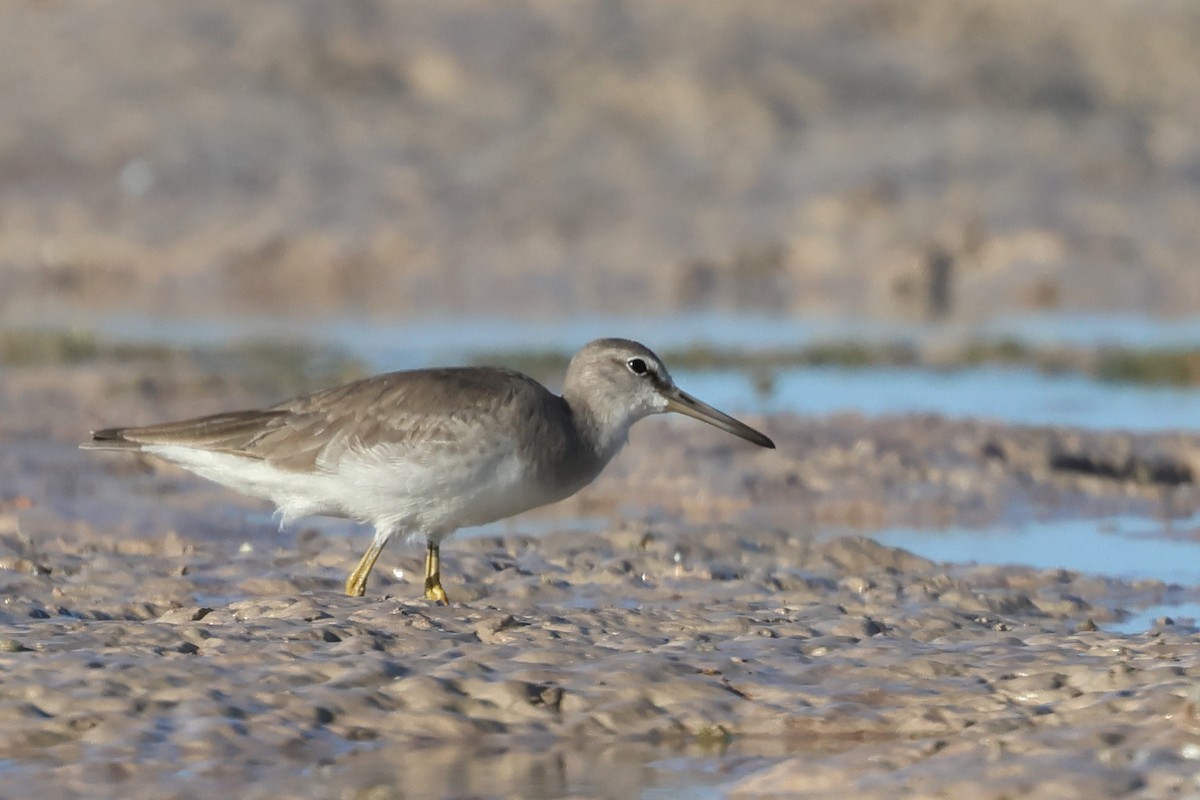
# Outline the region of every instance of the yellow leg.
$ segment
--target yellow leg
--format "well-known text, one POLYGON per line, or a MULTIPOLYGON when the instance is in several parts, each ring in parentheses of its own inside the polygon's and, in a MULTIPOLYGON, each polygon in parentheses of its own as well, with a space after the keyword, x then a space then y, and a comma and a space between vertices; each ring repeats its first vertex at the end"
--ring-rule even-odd
POLYGON ((433 541, 428 541, 424 585, 426 598, 448 606, 449 602, 440 580, 440 558, 439 545, 433 541))
POLYGON ((350 596, 359 597, 364 596, 368 577, 383 549, 383 542, 373 541, 370 547, 363 556, 356 567, 347 579, 345 586, 345 593, 350 596))

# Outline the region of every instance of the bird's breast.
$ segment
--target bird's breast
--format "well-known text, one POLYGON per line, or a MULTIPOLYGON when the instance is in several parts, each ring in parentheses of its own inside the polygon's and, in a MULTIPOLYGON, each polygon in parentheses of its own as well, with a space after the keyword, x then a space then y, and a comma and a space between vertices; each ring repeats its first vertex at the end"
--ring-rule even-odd
POLYGON ((417 461, 402 453, 377 449, 343 458, 338 469, 343 486, 354 487, 345 497, 350 507, 346 508, 347 515, 375 520, 387 517, 405 528, 446 531, 496 521, 564 498, 575 492, 594 476, 567 470, 548 472, 515 447, 498 447, 486 451, 446 449, 417 461))

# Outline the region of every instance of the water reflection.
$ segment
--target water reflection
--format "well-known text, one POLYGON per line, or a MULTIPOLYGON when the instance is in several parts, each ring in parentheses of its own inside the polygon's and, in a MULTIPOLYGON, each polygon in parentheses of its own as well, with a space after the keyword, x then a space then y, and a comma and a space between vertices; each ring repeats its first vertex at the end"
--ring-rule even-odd
POLYGON ((668 744, 621 742, 607 746, 550 744, 547 748, 466 743, 390 746, 375 749, 365 748, 330 763, 306 770, 300 794, 319 797, 326 787, 332 796, 376 798, 518 797, 536 799, 574 797, 708 800, 725 796, 721 787, 790 755, 786 746, 776 739, 737 740, 719 748, 692 743, 668 744))

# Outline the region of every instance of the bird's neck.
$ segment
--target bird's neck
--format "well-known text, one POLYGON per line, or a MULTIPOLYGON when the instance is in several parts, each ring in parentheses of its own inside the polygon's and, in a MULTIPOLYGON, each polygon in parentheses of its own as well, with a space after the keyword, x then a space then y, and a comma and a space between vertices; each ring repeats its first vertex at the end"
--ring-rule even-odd
POLYGON ((586 398, 575 396, 569 392, 564 392, 563 398, 571 410, 577 432, 586 448, 593 454, 600 469, 609 462, 627 442, 629 429, 634 421, 626 413, 604 413, 602 405, 590 402, 586 398))

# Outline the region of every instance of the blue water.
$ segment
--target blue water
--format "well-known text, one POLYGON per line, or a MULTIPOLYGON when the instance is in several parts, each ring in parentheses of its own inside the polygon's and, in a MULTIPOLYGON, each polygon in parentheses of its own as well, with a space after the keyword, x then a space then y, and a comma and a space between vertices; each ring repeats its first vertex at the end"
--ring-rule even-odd
POLYGON ((975 324, 902 324, 840 318, 727 313, 680 313, 664 315, 577 315, 562 319, 515 319, 476 317, 441 317, 395 321, 375 321, 358 318, 324 318, 315 324, 310 320, 278 318, 179 319, 127 316, 64 320, 70 328, 85 325, 110 338, 173 344, 211 344, 246 338, 287 338, 343 347, 381 368, 401 369, 429 359, 440 360, 487 350, 526 349, 571 351, 593 337, 616 336, 638 339, 660 350, 701 344, 730 349, 796 348, 823 342, 857 341, 866 343, 988 340, 1015 339, 1031 345, 1162 347, 1200 347, 1200 318, 1162 319, 1128 315, 1093 315, 1061 314, 1012 317, 975 324))
POLYGON ((1048 314, 1012 317, 983 324, 974 329, 976 334, 985 339, 1014 339, 1036 345, 1052 346, 1057 345, 1088 347, 1110 345, 1134 348, 1200 348, 1200 318, 1156 319, 1142 316, 1128 315, 1048 314))
MULTIPOLYGON (((1021 526, 982 530, 952 529, 937 530, 889 529, 871 535, 882 544, 903 548, 928 559, 956 563, 1022 565, 1040 569, 1064 569, 1134 581, 1150 579, 1193 589, 1200 587, 1200 520, 1200 516, 1169 522, 1121 515, 1100 520, 1074 519, 1038 522, 1021 526)), ((1134 633, 1146 630, 1156 618, 1164 616, 1200 620, 1200 603, 1190 599, 1183 602, 1154 605, 1142 609, 1112 628, 1120 632, 1134 633)))
POLYGON ((1193 626, 1200 626, 1200 602, 1183 602, 1168 604, 1156 604, 1134 612, 1117 624, 1105 626, 1118 633, 1135 634, 1154 629, 1159 620, 1165 618, 1177 623, 1187 623, 1193 626))
POLYGON ((1041 373, 1033 370, 992 367, 947 371, 895 368, 850 369, 827 367, 806 367, 779 371, 769 392, 759 393, 748 376, 724 372, 680 372, 675 378, 682 387, 714 405, 737 411, 793 413, 817 417, 840 412, 857 412, 869 417, 918 413, 930 413, 959 418, 984 418, 1007 423, 1141 431, 1200 429, 1200 389, 1104 383, 1078 375, 1041 373))
MULTIPOLYGON (((525 349, 569 352, 595 336, 618 334, 638 338, 660 350, 702 344, 734 349, 793 347, 824 341, 916 341, 925 339, 1016 338, 1035 344, 1125 344, 1133 346, 1200 346, 1200 319, 1165 321, 1134 317, 1047 316, 1004 320, 971 327, 940 327, 745 315, 701 314, 637 318, 581 317, 568 320, 437 319, 385 324, 343 319, 325 320, 319 324, 273 319, 201 320, 168 321, 125 317, 94 321, 97 331, 110 338, 182 345, 213 345, 250 338, 294 339, 341 348, 378 371, 471 361, 478 353, 525 349)), ((1102 383, 1077 374, 1042 374, 1033 369, 994 367, 942 371, 926 369, 805 367, 777 370, 763 388, 742 370, 675 371, 678 384, 716 406, 739 413, 786 412, 814 416, 853 411, 870 417, 916 413, 989 419, 1009 423, 1139 431, 1200 430, 1200 389, 1102 383)))

